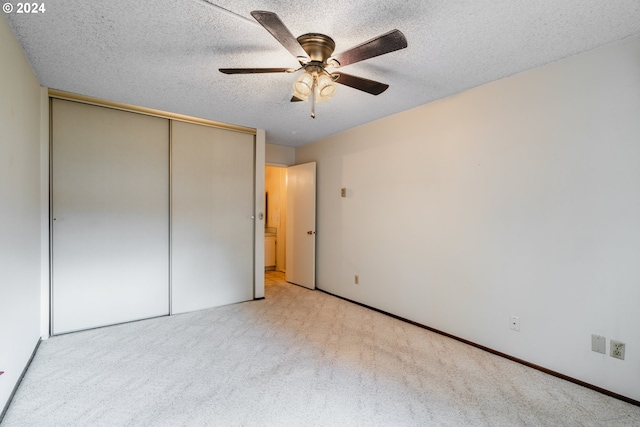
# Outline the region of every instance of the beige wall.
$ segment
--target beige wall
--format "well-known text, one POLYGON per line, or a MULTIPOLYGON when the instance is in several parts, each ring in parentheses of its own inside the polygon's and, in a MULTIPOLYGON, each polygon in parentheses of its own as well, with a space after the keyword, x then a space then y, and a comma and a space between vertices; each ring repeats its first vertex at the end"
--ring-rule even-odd
POLYGON ((5 17, 0 15, 0 100, 0 352, 0 370, 6 371, 0 378, 0 408, 4 407, 13 389, 28 361, 40 337, 41 223, 41 137, 40 130, 41 88, 11 31, 5 17))
POLYGON ((272 165, 278 165, 289 166, 295 164, 295 149, 292 147, 278 145, 272 144, 265 144, 265 163, 272 165))
POLYGON ((318 173, 317 287, 395 314, 640 401, 638 382, 640 359, 640 309, 640 220, 640 39, 636 38, 588 52, 338 134, 296 149, 296 163, 317 161, 318 173), (622 361, 589 350, 591 333, 627 343, 626 360, 622 361), (510 315, 520 316, 521 332, 509 330, 510 315), (340 187, 347 187, 347 198, 340 198, 340 187), (361 284, 353 284, 356 273, 361 284))

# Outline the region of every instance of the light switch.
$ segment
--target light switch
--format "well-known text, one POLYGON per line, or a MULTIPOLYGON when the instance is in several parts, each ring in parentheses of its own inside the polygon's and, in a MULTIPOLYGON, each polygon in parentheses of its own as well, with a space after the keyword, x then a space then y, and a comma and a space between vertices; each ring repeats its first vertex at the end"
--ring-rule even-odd
POLYGON ((592 347, 592 351, 604 354, 606 354, 606 338, 598 335, 593 334, 591 335, 592 347))

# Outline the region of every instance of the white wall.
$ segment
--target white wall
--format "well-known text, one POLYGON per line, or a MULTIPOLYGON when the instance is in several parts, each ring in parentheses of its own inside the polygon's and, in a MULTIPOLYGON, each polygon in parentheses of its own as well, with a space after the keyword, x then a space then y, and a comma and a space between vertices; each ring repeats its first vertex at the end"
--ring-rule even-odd
POLYGON ((640 39, 635 38, 570 58, 389 117, 296 149, 296 163, 318 161, 317 284, 318 288, 367 304, 640 401, 640 308, 640 39), (592 333, 627 344, 626 360, 622 361, 590 351, 592 333), (521 318, 521 332, 509 330, 510 314, 521 318), (340 198, 340 187, 347 187, 347 198, 340 198), (359 275, 360 285, 354 285, 354 274, 359 275))
POLYGON ((4 407, 14 387, 29 359, 40 337, 41 225, 41 140, 40 129, 41 89, 19 45, 12 34, 5 17, 0 16, 0 114, 0 371, 6 371, 0 378, 0 408, 4 407))

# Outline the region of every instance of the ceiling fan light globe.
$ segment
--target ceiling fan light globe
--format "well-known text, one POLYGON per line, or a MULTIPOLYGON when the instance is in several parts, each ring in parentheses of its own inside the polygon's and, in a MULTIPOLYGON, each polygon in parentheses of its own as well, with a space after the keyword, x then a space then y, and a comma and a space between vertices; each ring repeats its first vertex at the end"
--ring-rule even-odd
POLYGON ((336 86, 333 82, 333 78, 325 74, 318 77, 317 88, 317 101, 320 102, 331 98, 335 94, 336 90, 336 86))
POLYGON ((296 96, 301 99, 306 99, 311 93, 313 85, 313 76, 305 72, 293 85, 296 96))
POLYGON ((307 102, 308 100, 309 95, 304 95, 298 92, 299 91, 294 91, 293 96, 294 97, 304 102, 307 102))
POLYGON ((303 82, 298 82, 298 81, 294 83, 294 91, 298 94, 306 97, 310 95, 311 91, 311 88, 303 82))
POLYGON ((332 83, 323 87, 319 87, 319 94, 321 97, 330 98, 335 94, 336 90, 336 86, 332 83))

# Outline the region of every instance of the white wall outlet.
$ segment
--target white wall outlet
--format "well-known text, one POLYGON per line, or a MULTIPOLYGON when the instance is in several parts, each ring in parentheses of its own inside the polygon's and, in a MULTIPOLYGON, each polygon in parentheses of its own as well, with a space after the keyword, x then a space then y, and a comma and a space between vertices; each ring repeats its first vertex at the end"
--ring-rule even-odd
POLYGON ((621 342, 613 340, 610 340, 610 356, 616 358, 623 360, 624 360, 625 352, 625 344, 621 342))
POLYGON ((511 316, 510 319, 510 329, 514 331, 520 331, 520 318, 517 316, 511 316))
POLYGON ((591 337, 591 343, 592 351, 597 352, 602 354, 606 354, 606 338, 598 335, 592 334, 591 337))

